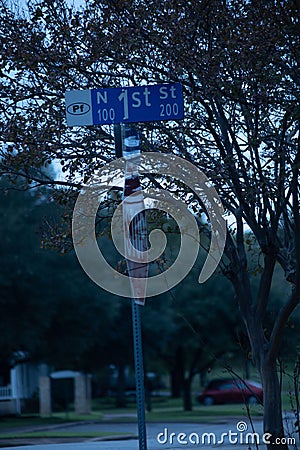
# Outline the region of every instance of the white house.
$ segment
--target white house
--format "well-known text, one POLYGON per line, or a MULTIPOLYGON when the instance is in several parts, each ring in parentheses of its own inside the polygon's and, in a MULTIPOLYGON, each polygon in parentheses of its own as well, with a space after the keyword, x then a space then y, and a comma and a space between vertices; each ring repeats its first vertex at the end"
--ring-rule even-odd
POLYGON ((45 364, 34 364, 27 362, 18 362, 10 371, 10 384, 6 386, 0 386, 0 415, 21 414, 22 410, 22 401, 32 398, 36 394, 38 394, 39 384, 39 378, 42 376, 48 376, 49 372, 49 367, 45 364))

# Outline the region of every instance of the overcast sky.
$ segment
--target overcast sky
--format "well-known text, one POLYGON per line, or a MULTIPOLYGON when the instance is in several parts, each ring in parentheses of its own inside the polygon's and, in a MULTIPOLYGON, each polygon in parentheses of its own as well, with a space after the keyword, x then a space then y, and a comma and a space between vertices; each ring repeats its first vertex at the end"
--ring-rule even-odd
MULTIPOLYGON (((7 0, 7 4, 14 10, 22 9, 22 8, 26 9, 26 8, 28 1, 29 0, 7 0)), ((80 6, 84 4, 85 2, 85 0, 65 0, 66 4, 73 6, 80 6)))

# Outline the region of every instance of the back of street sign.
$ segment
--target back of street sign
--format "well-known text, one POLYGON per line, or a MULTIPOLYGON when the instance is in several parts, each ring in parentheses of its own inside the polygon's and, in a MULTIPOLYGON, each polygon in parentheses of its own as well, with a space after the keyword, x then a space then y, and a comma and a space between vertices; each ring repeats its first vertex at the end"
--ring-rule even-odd
POLYGON ((66 91, 66 114, 68 126, 101 125, 117 123, 145 122, 150 121, 177 120, 182 119, 184 115, 183 106, 182 85, 179 83, 171 84, 148 85, 133 87, 127 87, 81 90, 66 91))

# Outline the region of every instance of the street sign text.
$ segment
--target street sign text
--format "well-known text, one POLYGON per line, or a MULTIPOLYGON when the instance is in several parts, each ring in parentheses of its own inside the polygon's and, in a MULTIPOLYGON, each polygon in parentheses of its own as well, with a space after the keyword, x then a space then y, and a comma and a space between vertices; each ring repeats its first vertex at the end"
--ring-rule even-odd
POLYGON ((178 83, 171 84, 153 85, 142 86, 99 89, 66 91, 66 108, 67 122, 69 126, 94 125, 103 125, 107 124, 170 120, 178 120, 183 118, 183 107, 182 86, 178 83))

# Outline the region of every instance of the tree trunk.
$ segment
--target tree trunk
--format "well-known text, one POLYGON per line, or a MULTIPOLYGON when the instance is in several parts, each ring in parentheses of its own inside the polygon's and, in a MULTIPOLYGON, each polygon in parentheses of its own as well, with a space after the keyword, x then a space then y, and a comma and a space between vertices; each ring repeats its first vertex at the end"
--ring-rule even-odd
POLYGON ((119 363, 117 366, 118 371, 117 390, 116 403, 116 407, 126 407, 125 388, 125 366, 123 363, 119 363))
POLYGON ((274 450, 275 445, 277 450, 288 450, 287 444, 283 443, 284 433, 281 403, 281 393, 276 364, 276 361, 273 362, 265 357, 261 367, 261 377, 264 390, 264 433, 268 433, 272 436, 268 439, 271 443, 266 446, 270 450, 274 450))
POLYGON ((250 359, 249 360, 248 356, 247 354, 245 361, 245 379, 251 379, 251 375, 252 363, 250 359))
POLYGON ((182 386, 180 382, 178 374, 178 370, 177 368, 173 368, 170 373, 171 381, 171 394, 172 398, 180 398, 181 396, 182 390, 182 386))
POLYGON ((207 384, 207 370, 202 370, 199 375, 200 387, 205 387, 207 384))
POLYGON ((184 401, 184 411, 192 411, 192 407, 191 388, 191 384, 192 380, 189 377, 184 379, 183 399, 184 401))
POLYGON ((147 412, 151 412, 152 410, 151 392, 148 388, 147 388, 145 390, 145 396, 146 410, 147 412))
POLYGON ((180 346, 176 349, 175 356, 175 360, 174 367, 171 372, 171 383, 172 397, 175 398, 180 398, 182 393, 183 385, 184 381, 184 369, 183 354, 183 350, 181 346, 180 346))
POLYGON ((254 320, 250 321, 249 334, 249 338, 251 343, 254 360, 260 375, 263 387, 264 395, 263 401, 264 403, 264 433, 268 433, 267 441, 270 442, 267 446, 268 450, 273 450, 276 446, 276 450, 288 450, 288 445, 283 441, 284 435, 281 400, 281 392, 277 369, 277 364, 276 359, 270 359, 268 350, 269 348, 269 344, 264 334, 261 324, 254 320))
POLYGON ((147 378, 146 372, 144 376, 145 384, 145 396, 146 410, 149 412, 151 412, 152 408, 152 403, 151 399, 153 388, 153 384, 150 378, 148 376, 147 378))
MULTIPOLYGON (((249 275, 246 270, 246 264, 243 265, 245 270, 241 270, 237 277, 232 279, 233 284, 238 298, 243 319, 245 323, 254 361, 260 375, 263 387, 264 394, 264 433, 268 433, 266 441, 268 450, 288 450, 288 445, 285 443, 282 413, 281 391, 277 371, 277 355, 274 351, 271 353, 270 343, 266 337, 263 326, 263 318, 265 306, 269 295, 274 265, 272 261, 264 272, 262 280, 264 284, 260 286, 259 295, 259 301, 256 306, 253 298, 250 284, 249 275)), ((243 258, 244 263, 246 260, 242 230, 241 226, 239 240, 239 251, 243 258)))

